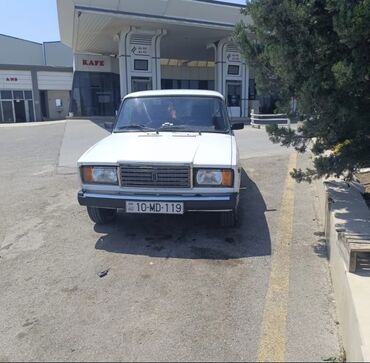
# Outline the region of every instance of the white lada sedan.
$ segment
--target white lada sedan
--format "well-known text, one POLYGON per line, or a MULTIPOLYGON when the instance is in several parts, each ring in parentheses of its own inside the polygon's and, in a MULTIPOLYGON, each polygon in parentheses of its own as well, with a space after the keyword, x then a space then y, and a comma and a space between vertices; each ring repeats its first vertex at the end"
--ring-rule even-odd
POLYGON ((223 96, 217 92, 194 90, 163 90, 138 92, 127 95, 122 102, 112 134, 99 142, 83 154, 78 162, 82 186, 78 196, 79 205, 86 206, 88 214, 92 221, 99 224, 108 223, 114 219, 119 208, 128 213, 167 214, 182 214, 188 212, 217 212, 222 226, 233 226, 237 218, 241 172, 238 151, 233 130, 244 128, 242 123, 230 125, 223 96))

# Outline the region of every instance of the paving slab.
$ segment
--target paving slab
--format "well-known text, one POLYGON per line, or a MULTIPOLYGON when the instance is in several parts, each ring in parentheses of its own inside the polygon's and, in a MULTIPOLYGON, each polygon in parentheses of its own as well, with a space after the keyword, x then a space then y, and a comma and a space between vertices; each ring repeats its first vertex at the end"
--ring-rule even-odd
POLYGON ((63 140, 60 150, 58 163, 57 167, 58 173, 64 174, 75 173, 77 172, 76 162, 82 154, 92 146, 103 138, 109 135, 109 131, 97 124, 87 119, 72 119, 66 121, 63 140))

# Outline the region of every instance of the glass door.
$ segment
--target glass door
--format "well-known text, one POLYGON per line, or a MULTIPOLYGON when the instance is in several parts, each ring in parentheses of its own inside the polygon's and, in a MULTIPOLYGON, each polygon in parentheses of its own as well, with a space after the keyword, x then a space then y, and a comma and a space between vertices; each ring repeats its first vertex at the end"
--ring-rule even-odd
POLYGON ((152 79, 148 77, 132 77, 131 84, 131 91, 134 92, 149 90, 153 89, 152 88, 152 79))
POLYGON ((26 122, 27 120, 24 100, 20 100, 18 99, 13 101, 14 102, 14 106, 15 116, 16 122, 26 122))
POLYGON ((229 113, 232 117, 241 117, 241 98, 242 82, 240 81, 227 81, 226 84, 226 95, 227 105, 229 113))
POLYGON ((94 90, 94 96, 93 94, 94 103, 96 106, 96 114, 100 116, 110 116, 114 107, 113 100, 113 94, 111 91, 107 91, 103 92, 103 91, 94 90))
POLYGON ((35 119, 32 92, 31 90, 12 90, 2 90, 0 93, 0 122, 8 123, 17 122, 23 122, 34 121, 35 119))
POLYGON ((9 123, 14 122, 13 103, 12 101, 2 101, 3 118, 3 122, 9 123))

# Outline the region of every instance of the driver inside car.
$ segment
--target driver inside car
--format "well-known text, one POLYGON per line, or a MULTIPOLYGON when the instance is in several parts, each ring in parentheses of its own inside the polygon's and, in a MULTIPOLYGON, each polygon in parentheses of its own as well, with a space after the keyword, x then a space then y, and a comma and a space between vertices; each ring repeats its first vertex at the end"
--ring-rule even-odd
POLYGON ((168 106, 167 110, 168 112, 168 122, 172 124, 178 124, 177 111, 173 103, 170 103, 168 106))

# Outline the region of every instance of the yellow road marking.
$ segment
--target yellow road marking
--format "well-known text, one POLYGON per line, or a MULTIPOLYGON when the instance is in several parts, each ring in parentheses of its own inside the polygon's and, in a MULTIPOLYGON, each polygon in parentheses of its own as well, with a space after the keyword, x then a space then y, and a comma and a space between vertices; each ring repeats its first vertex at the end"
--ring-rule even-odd
POLYGON ((262 362, 271 362, 284 361, 286 337, 286 328, 288 304, 290 260, 290 248, 292 237, 293 224, 294 202, 295 180, 288 174, 297 164, 297 152, 290 155, 288 166, 288 173, 283 194, 280 214, 278 224, 278 229, 276 242, 272 257, 269 285, 266 297, 261 336, 258 350, 257 361, 262 362))

